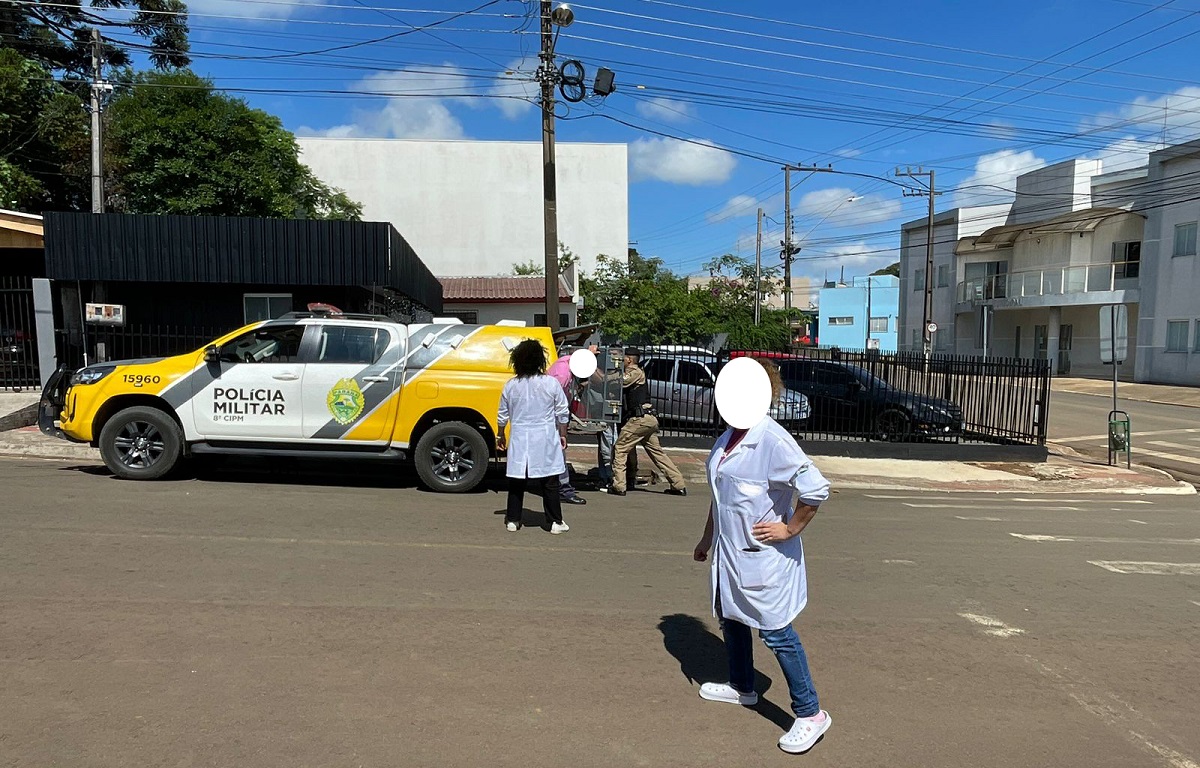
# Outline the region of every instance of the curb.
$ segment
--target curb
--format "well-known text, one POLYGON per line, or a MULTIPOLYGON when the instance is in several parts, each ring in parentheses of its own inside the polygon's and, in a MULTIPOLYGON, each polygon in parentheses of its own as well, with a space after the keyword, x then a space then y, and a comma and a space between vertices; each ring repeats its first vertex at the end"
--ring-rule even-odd
MULTIPOLYGON (((1188 408, 1200 408, 1200 404, 1185 403, 1155 399, 1150 399, 1133 397, 1125 396, 1120 396, 1119 399, 1127 400, 1137 402, 1188 408)), ((1105 393, 1090 392, 1071 389, 1052 389, 1052 393, 1054 392, 1106 398, 1111 399, 1111 392, 1105 393)))

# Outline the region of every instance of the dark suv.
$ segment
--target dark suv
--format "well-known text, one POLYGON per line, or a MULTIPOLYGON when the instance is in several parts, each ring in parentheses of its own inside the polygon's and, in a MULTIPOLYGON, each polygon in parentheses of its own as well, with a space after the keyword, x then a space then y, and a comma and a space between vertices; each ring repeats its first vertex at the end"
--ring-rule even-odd
POLYGON ((948 400, 896 389, 859 366, 841 362, 804 359, 777 359, 786 387, 805 393, 811 406, 811 416, 807 425, 810 430, 863 436, 884 440, 897 441, 941 437, 956 437, 962 434, 963 420, 961 408, 948 400))

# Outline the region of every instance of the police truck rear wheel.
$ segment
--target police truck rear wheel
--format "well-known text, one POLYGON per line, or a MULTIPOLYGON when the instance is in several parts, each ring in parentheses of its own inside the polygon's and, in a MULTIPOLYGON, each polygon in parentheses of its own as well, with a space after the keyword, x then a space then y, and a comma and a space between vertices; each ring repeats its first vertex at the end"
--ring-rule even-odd
POLYGON ((104 464, 117 476, 125 479, 148 480, 159 479, 175 468, 182 453, 183 439, 179 425, 163 411, 148 407, 132 407, 119 412, 108 420, 100 434, 99 447, 104 464))
POLYGON ((414 457, 417 472, 422 482, 432 490, 440 492, 459 493, 471 490, 482 481, 486 473, 490 458, 487 442, 477 429, 463 422, 446 422, 435 426, 425 433, 418 442, 414 457))

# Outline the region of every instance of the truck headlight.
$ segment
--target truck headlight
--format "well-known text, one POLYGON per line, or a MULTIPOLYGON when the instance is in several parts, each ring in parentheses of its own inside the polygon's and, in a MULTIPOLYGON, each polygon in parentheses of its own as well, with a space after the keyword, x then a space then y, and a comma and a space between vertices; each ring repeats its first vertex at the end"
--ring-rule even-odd
POLYGON ((115 366, 92 366, 81 370, 72 375, 69 384, 70 386, 95 384, 115 370, 115 366))

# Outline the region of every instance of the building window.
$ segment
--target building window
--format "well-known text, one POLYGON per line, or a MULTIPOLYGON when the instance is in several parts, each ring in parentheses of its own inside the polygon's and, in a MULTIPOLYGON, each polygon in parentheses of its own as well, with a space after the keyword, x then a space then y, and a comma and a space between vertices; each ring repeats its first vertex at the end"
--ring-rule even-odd
POLYGON ((1133 242, 1121 242, 1113 243, 1113 249, 1112 260, 1115 266, 1115 279, 1138 278, 1140 271, 1140 241, 1133 242))
POLYGON ((875 333, 886 333, 889 329, 889 317, 870 317, 870 332, 875 333))
POLYGON ((917 292, 924 291, 925 285, 925 269, 917 269, 914 274, 913 291, 917 292))
POLYGON ((854 324, 854 318, 850 316, 829 317, 829 326, 849 326, 854 324))
POLYGON ((268 320, 276 319, 292 311, 293 303, 292 294, 244 294, 243 302, 244 308, 244 320, 246 324, 268 320))
MULTIPOLYGON (((547 326, 547 315, 544 313, 538 313, 534 315, 534 320, 533 325, 536 327, 543 327, 547 326)), ((569 314, 560 314, 559 327, 561 329, 570 327, 569 314)))
POLYGON ((1174 232, 1174 242, 1173 257, 1195 255, 1197 252, 1197 222, 1184 223, 1176 226, 1174 232))
POLYGON ((1195 320, 1195 325, 1196 331, 1194 337, 1194 345, 1193 351, 1200 352, 1200 319, 1195 320))
POLYGON ((1014 332, 1014 358, 1021 358, 1021 326, 1016 326, 1014 332))
POLYGON ((919 329, 912 329, 912 338, 911 349, 914 350, 921 349, 923 341, 919 329))
POLYGON ((1186 352, 1188 348, 1189 323, 1186 321, 1168 321, 1167 328, 1166 352, 1186 352))
POLYGON ((950 283, 949 281, 950 265, 946 264, 938 265, 937 278, 938 282, 937 283, 938 287, 949 287, 950 283))

